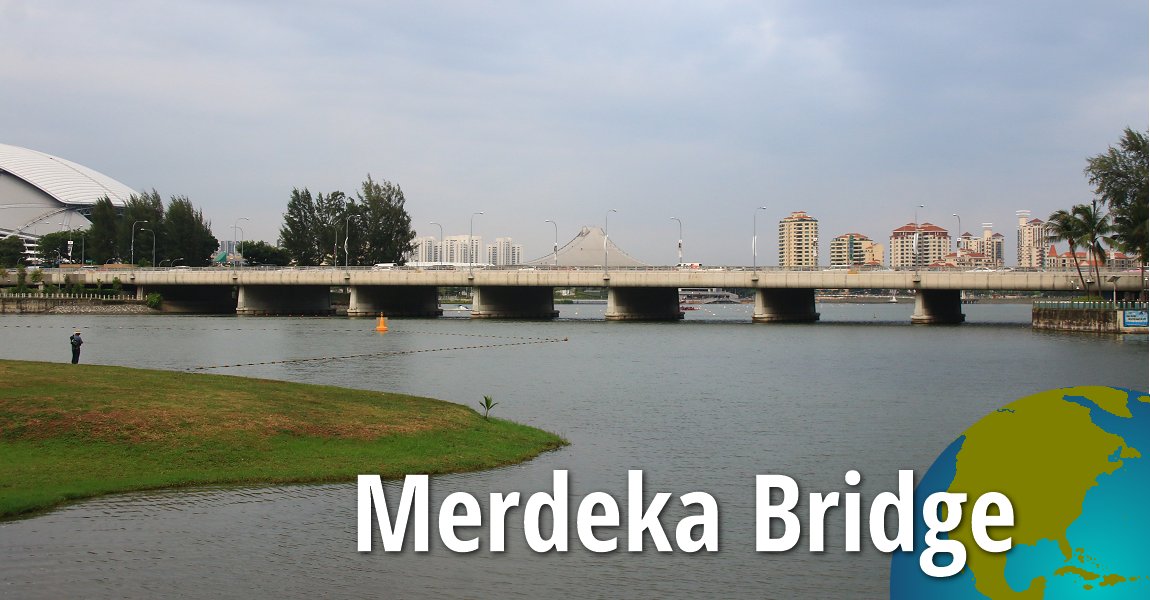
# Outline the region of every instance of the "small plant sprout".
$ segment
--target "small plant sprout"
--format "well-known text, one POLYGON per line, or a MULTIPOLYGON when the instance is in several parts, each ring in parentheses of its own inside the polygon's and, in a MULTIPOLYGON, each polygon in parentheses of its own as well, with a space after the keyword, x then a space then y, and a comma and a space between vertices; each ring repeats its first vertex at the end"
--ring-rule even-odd
POLYGON ((499 403, 493 401, 491 396, 485 395, 483 401, 479 404, 484 410, 483 416, 485 420, 488 419, 489 411, 494 408, 499 403))

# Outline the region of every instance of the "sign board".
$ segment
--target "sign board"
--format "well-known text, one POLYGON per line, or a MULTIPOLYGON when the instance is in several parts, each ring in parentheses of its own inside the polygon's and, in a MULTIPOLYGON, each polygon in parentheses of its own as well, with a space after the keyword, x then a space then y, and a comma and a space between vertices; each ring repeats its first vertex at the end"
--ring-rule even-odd
POLYGON ((1148 327, 1148 311, 1144 310, 1123 310, 1123 327, 1148 327))

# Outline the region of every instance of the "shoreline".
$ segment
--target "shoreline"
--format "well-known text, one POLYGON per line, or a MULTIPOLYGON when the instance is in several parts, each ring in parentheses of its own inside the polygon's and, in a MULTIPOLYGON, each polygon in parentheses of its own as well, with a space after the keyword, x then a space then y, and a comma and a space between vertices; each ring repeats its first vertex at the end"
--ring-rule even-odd
POLYGON ((354 481, 357 474, 377 474, 389 480, 413 473, 436 474, 469 472, 517 464, 569 444, 556 434, 502 419, 485 419, 468 405, 408 395, 232 376, 105 366, 0 360, 0 455, 0 521, 30 517, 71 502, 116 493, 213 485, 265 485, 354 481))

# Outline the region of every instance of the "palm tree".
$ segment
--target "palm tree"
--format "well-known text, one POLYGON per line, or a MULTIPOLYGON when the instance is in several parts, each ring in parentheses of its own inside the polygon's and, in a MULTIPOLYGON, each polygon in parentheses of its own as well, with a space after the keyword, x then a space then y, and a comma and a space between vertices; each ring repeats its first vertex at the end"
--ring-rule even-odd
POLYGON ((1079 243, 1082 238, 1082 233, 1080 229, 1080 223, 1071 212, 1064 210, 1059 210, 1049 216, 1047 221, 1048 231, 1047 239, 1052 242, 1067 241, 1081 284, 1082 289, 1089 293, 1086 287, 1086 283, 1081 270, 1076 251, 1079 243))
POLYGON ((1101 242, 1112 230, 1109 216, 1104 212, 1099 210, 1097 199, 1093 199, 1089 206, 1084 204, 1074 206, 1071 212, 1074 218, 1079 222, 1080 244, 1087 249, 1087 255, 1094 259, 1095 282, 1098 287, 1098 296, 1102 297, 1099 263, 1106 261, 1106 253, 1101 242))

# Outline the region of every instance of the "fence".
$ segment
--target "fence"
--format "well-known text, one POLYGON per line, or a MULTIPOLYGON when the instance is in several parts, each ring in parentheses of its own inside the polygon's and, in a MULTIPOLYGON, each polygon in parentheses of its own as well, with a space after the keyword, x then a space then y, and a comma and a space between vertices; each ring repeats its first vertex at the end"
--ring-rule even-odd
POLYGON ((1147 310, 1148 302, 1128 301, 1113 302, 1100 300, 1085 301, 1072 300, 1066 301, 1039 300, 1034 302, 1033 308, 1048 309, 1077 310, 1091 309, 1098 310, 1147 310))

